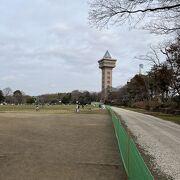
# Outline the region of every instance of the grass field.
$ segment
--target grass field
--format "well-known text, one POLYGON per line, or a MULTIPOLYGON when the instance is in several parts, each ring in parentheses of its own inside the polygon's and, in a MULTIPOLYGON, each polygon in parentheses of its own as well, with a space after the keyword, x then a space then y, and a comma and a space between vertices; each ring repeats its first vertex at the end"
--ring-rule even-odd
MULTIPOLYGON (((36 112, 36 106, 32 105, 2 105, 4 106, 0 106, 0 112, 28 112, 45 113, 56 113, 60 114, 67 113, 75 113, 75 111, 76 105, 49 105, 51 106, 46 105, 42 106, 39 106, 39 111, 36 112)), ((100 110, 100 109, 90 105, 86 105, 83 110, 83 108, 80 108, 80 113, 101 113, 106 111, 100 110)))
POLYGON ((142 113, 154 116, 160 118, 164 120, 175 122, 175 123, 180 124, 180 115, 176 115, 166 114, 158 112, 150 112, 143 109, 141 109, 135 108, 137 109, 133 108, 126 108, 124 109, 132 110, 133 111, 142 113))

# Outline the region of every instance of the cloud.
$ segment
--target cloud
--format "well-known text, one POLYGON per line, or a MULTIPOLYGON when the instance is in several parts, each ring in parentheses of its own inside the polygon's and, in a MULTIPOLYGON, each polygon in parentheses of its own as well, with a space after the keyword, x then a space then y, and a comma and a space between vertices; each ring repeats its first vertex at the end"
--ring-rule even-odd
POLYGON ((7 76, 1 77, 1 80, 4 81, 12 81, 16 80, 16 77, 13 75, 9 75, 7 76))
POLYGON ((138 66, 139 62, 134 60, 134 56, 146 53, 149 43, 157 43, 159 39, 143 31, 136 30, 128 31, 128 27, 116 27, 109 29, 105 29, 101 31, 89 27, 87 17, 88 12, 87 1, 81 0, 74 1, 68 0, 56 1, 58 0, 33 0, 31 1, 17 0, 12 1, 8 0, 2 2, 1 6, 0 27, 0 60, 1 66, 0 77, 0 88, 8 87, 21 89, 28 94, 35 95, 43 93, 66 91, 70 91, 74 89, 86 89, 92 91, 100 91, 101 85, 101 73, 97 61, 102 58, 106 50, 109 50, 113 57, 118 59, 117 66, 114 70, 113 85, 116 86, 123 84, 138 71, 138 66))

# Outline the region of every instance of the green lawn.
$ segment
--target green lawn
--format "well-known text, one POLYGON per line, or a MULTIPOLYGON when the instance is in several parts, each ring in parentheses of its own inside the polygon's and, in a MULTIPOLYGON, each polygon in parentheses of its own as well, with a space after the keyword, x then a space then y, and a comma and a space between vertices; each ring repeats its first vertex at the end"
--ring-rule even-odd
POLYGON ((180 115, 176 115, 166 114, 158 112, 150 112, 143 109, 133 108, 126 108, 124 109, 132 110, 133 111, 142 113, 154 116, 160 118, 164 120, 175 122, 175 123, 180 124, 180 115))
MULTIPOLYGON (((36 106, 32 105, 2 105, 4 106, 0 106, 0 112, 28 112, 45 113, 75 113, 75 111, 76 105, 56 105, 50 106, 46 105, 42 106, 39 106, 39 111, 36 112, 36 106)), ((85 107, 84 105, 84 109, 80 108, 80 113, 100 113, 103 111, 95 107, 90 105, 86 105, 85 107)))
POLYGON ((166 120, 174 122, 178 124, 180 124, 180 115, 174 115, 160 114, 156 114, 158 115, 153 115, 160 118, 166 120))

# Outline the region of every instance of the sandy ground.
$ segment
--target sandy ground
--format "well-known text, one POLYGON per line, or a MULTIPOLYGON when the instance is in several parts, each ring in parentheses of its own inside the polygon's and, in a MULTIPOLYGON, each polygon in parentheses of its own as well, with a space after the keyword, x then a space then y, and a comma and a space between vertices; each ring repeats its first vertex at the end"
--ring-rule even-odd
POLYGON ((125 176, 122 164, 119 159, 119 154, 112 123, 108 114, 48 114, 24 113, 0 113, 0 180, 114 180, 125 179, 125 176))
POLYGON ((165 121, 155 117, 131 111, 113 107, 112 109, 118 114, 120 115, 122 119, 126 124, 128 128, 133 134, 137 139, 137 143, 151 156, 153 160, 152 163, 154 170, 158 170, 168 175, 166 179, 171 179, 170 176, 174 179, 176 180, 180 180, 180 125, 171 122, 165 121))

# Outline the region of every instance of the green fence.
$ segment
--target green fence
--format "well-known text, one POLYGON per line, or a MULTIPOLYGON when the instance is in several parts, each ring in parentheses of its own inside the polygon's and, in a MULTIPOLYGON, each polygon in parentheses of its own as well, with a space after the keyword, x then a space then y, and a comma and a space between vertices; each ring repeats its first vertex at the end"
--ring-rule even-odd
POLYGON ((108 107, 109 112, 110 111, 115 130, 116 135, 121 156, 126 172, 128 176, 128 180, 154 180, 154 179, 145 163, 142 158, 135 144, 132 139, 123 127, 120 121, 110 107, 108 107))

